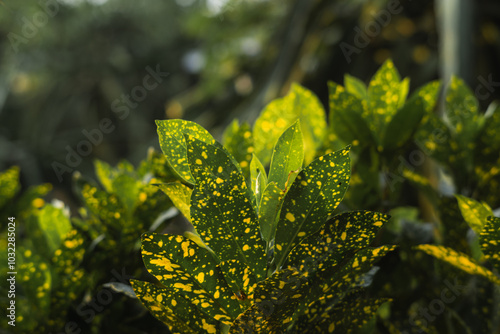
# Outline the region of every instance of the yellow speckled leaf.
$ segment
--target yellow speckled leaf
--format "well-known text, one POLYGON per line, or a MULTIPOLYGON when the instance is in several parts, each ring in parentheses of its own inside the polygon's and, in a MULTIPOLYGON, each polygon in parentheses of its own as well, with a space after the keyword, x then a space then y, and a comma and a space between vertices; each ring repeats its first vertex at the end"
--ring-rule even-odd
POLYGON ((249 179, 250 175, 250 164, 254 150, 253 138, 250 126, 246 122, 239 125, 237 120, 234 120, 226 129, 224 132, 222 141, 223 145, 227 150, 236 160, 239 164, 246 179, 249 179))
POLYGON ((298 170, 302 167, 304 156, 303 137, 300 127, 300 123, 297 121, 280 136, 273 150, 273 152, 268 179, 268 183, 274 182, 277 187, 284 190, 292 184, 296 174, 291 173, 298 170), (293 178, 289 176, 293 174, 293 178))
POLYGON ((304 240, 291 251, 288 260, 288 264, 297 268, 302 272, 307 272, 312 273, 318 270, 331 270, 347 256, 352 254, 356 251, 370 245, 379 229, 388 221, 388 216, 381 213, 365 211, 359 211, 355 212, 348 212, 337 215, 328 221, 322 229, 304 240))
MULTIPOLYGON (((26 262, 18 266, 17 271, 16 282, 23 290, 23 295, 26 296, 28 301, 33 304, 29 306, 34 310, 35 308, 39 312, 46 315, 50 312, 51 290, 53 287, 53 278, 49 267, 49 263, 45 261, 35 254, 33 254, 26 262)), ((16 302, 16 304, 23 301, 21 300, 16 302)))
POLYGON ((250 176, 251 188, 255 196, 257 209, 260 204, 262 195, 267 185, 267 175, 266 171, 264 167, 258 158, 254 153, 250 164, 250 176))
POLYGON ((263 193, 260 204, 259 209, 259 220, 260 228, 262 235, 263 239, 268 242, 274 239, 274 237, 276 230, 277 218, 279 214, 284 194, 284 192, 273 183, 269 183, 263 193))
POLYGON ((230 333, 262 333, 277 334, 284 333, 283 327, 290 321, 295 309, 304 296, 304 293, 307 289, 308 283, 304 276, 294 268, 287 268, 276 273, 265 280, 258 283, 255 289, 252 306, 249 308, 236 319, 230 329, 230 333))
POLYGON ((152 233, 145 233, 142 239, 142 254, 145 265, 149 272, 153 275, 166 287, 187 298, 203 312, 218 320, 228 323, 240 313, 240 307, 224 278, 220 268, 212 254, 206 249, 201 247, 191 240, 179 235, 163 235, 152 233))
POLYGON ((349 183, 350 175, 349 147, 342 150, 319 157, 301 171, 284 198, 282 207, 277 227, 274 251, 278 271, 279 270, 290 250, 303 239, 319 230, 342 200, 349 183))
POLYGON ((158 136, 159 136, 160 147, 167 158, 168 163, 181 179, 189 183, 193 184, 194 180, 191 174, 187 159, 186 144, 184 135, 187 134, 206 143, 213 143, 214 141, 210 133, 201 126, 193 122, 177 119, 172 120, 156 120, 158 136))
POLYGON ((131 283, 135 293, 144 306, 158 319, 166 324, 172 333, 176 334, 197 333, 222 333, 221 328, 221 324, 216 320, 209 317, 197 309, 189 300, 182 296, 175 293, 171 290, 167 289, 163 289, 151 283, 131 280, 131 283))
POLYGON ((494 217, 488 217, 485 225, 480 235, 480 245, 483 252, 487 260, 500 272, 500 218, 494 217))
MULTIPOLYGON (((385 128, 397 111, 400 104, 401 99, 403 99, 401 92, 402 92, 399 74, 391 60, 387 60, 374 75, 368 86, 368 95, 367 104, 362 117, 367 121, 372 133, 383 133, 385 128)), ((406 84, 403 84, 403 92, 405 89, 406 84)))
POLYGON ((168 183, 166 184, 158 184, 158 186, 170 199, 175 206, 189 221, 191 220, 190 213, 190 200, 192 192, 192 189, 185 185, 181 183, 168 183))
POLYGON ((372 132, 369 128, 366 120, 363 118, 364 108, 362 100, 344 89, 342 86, 332 82, 328 82, 329 92, 329 101, 330 113, 329 118, 331 131, 339 138, 346 143, 352 143, 355 141, 359 141, 361 146, 372 144, 375 142, 372 132))
POLYGON ((457 198, 459 207, 463 217, 470 227, 472 229, 478 234, 483 230, 483 227, 486 222, 488 216, 494 215, 491 209, 487 204, 478 202, 470 198, 460 195, 456 194, 455 197, 457 198))
MULTIPOLYGON (((244 177, 229 155, 224 150, 217 146, 208 144, 188 136, 187 140, 188 156, 192 173, 196 181, 191 200, 191 220, 204 242, 213 250, 220 260, 234 260, 242 263, 251 271, 247 275, 239 266, 237 271, 231 274, 236 278, 243 290, 250 288, 248 278, 249 274, 255 281, 265 278, 266 269, 265 244, 260 235, 259 226, 255 209, 252 203, 252 193, 248 188, 244 177)), ((224 274, 228 274, 223 268, 224 274)))
POLYGON ((10 199, 17 193, 20 188, 19 177, 19 167, 13 167, 8 170, 0 173, 0 208, 2 208, 7 202, 10 199))
POLYGON ((341 334, 346 333, 350 333, 361 327, 376 315, 378 308, 390 299, 376 299, 370 298, 357 294, 353 294, 340 302, 335 304, 336 296, 326 296, 311 304, 307 310, 305 315, 299 320, 298 325, 291 333, 336 333, 341 334))
POLYGON ((463 80, 453 76, 447 88, 445 105, 446 109, 446 120, 451 126, 452 131, 457 135, 457 140, 461 145, 462 149, 466 149, 472 151, 472 148, 468 146, 473 142, 476 135, 482 124, 482 122, 478 113, 479 108, 479 104, 477 99, 471 90, 467 86, 463 80))
POLYGON ((316 151, 322 144, 327 128, 325 112, 319 100, 312 92, 297 84, 293 84, 288 94, 284 97, 273 101, 266 106, 255 123, 253 132, 255 147, 255 152, 264 165, 267 165, 270 161, 274 145, 283 132, 289 127, 299 118, 304 140, 304 152, 306 152, 305 160, 307 164, 315 158, 316 151))
POLYGON ((500 285, 500 278, 495 275, 494 273, 478 264, 473 259, 466 255, 462 253, 457 252, 453 249, 442 246, 430 245, 419 245, 414 248, 420 250, 440 260, 448 263, 470 274, 483 276, 492 282, 500 285))
POLYGON ((387 126, 383 135, 382 145, 384 150, 395 149, 402 146, 411 138, 425 114, 433 112, 434 107, 437 99, 440 87, 439 81, 434 81, 422 87, 414 93, 411 97, 394 115, 387 126))

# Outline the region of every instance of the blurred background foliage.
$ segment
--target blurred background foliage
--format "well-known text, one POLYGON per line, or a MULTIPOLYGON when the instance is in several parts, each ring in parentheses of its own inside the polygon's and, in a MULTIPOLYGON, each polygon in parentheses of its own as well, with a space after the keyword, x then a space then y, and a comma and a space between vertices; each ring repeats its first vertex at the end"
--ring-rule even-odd
MULTIPOLYGON (((75 200, 69 188, 70 173, 64 173, 61 183, 51 165, 56 161, 64 164, 68 146, 74 149, 85 137, 81 130, 98 129, 100 119, 109 118, 115 127, 75 169, 92 176, 92 161, 97 158, 113 164, 124 158, 136 165, 144 157, 148 146, 158 146, 153 119, 182 118, 196 121, 220 137, 221 129, 235 117, 252 122, 265 104, 288 91, 291 82, 296 81, 313 90, 326 106, 328 98, 327 81, 342 82, 343 74, 348 73, 367 82, 383 61, 391 57, 402 76, 411 78, 410 91, 440 76, 440 62, 453 63, 453 58, 464 55, 450 54, 446 61, 439 58, 440 43, 439 4, 432 1, 398 1, 401 12, 390 16, 380 33, 368 38, 366 46, 346 57, 341 47, 342 42, 354 46, 360 32, 390 5, 390 1, 219 0, 133 1, 101 0, 21 1, 3 0, 0 5, 0 57, 0 170, 15 165, 21 166, 23 187, 47 182, 54 183, 54 195, 68 202, 75 200), (170 74, 122 119, 111 108, 112 102, 142 83, 148 68, 158 67, 170 74)), ((469 13, 471 29, 466 36, 455 35, 471 51, 466 70, 457 68, 455 72, 472 73, 465 80, 473 89, 489 77, 500 78, 497 62, 500 43, 499 23, 500 5, 491 0, 474 2, 474 10, 469 13)), ((500 92, 495 89, 480 101, 484 109, 500 92)))

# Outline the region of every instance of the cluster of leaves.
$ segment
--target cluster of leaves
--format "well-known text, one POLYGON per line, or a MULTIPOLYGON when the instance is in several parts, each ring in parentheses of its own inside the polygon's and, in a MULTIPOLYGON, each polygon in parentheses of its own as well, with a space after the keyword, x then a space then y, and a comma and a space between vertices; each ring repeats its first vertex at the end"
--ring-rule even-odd
POLYGON ((387 61, 377 72, 366 87, 364 83, 346 74, 344 87, 330 82, 330 127, 329 140, 332 145, 353 143, 353 152, 359 152, 353 165, 353 182, 344 203, 352 209, 368 206, 373 209, 391 213, 394 217, 384 230, 383 241, 388 242, 401 242, 400 256, 393 259, 391 271, 396 275, 389 275, 382 270, 375 276, 372 291, 376 296, 391 296, 394 300, 391 316, 387 317, 385 325, 388 330, 439 332, 450 331, 450 326, 440 318, 432 323, 409 323, 416 315, 423 319, 419 309, 427 306, 441 291, 435 286, 448 279, 460 277, 461 282, 469 282, 470 291, 482 291, 482 298, 470 293, 450 308, 450 314, 460 320, 456 330, 474 331, 476 327, 485 332, 493 332, 498 324, 498 311, 494 306, 498 297, 498 270, 497 261, 500 223, 487 204, 476 202, 473 198, 480 199, 494 207, 499 207, 498 179, 500 138, 495 131, 499 126, 500 112, 494 103, 485 114, 479 112, 479 102, 461 79, 453 78, 444 93, 443 117, 436 113, 440 82, 432 82, 418 89, 406 100, 409 82, 400 78, 391 61, 387 61), (423 252, 451 265, 438 269, 421 256, 423 252), (473 281, 463 273, 478 275, 487 279, 473 281), (450 266, 461 269, 464 273, 458 272, 450 266), (418 291, 432 292, 419 295, 418 291), (469 314, 474 314, 477 319, 471 319, 469 314), (460 305, 467 305, 468 312, 460 305))
POLYGON ((494 332, 497 325, 498 310, 494 306, 498 297, 499 221, 488 206, 469 197, 484 196, 488 204, 498 205, 498 192, 494 192, 498 170, 498 137, 493 133, 499 114, 493 106, 485 115, 479 113, 477 101, 460 79, 453 78, 445 93, 444 118, 435 115, 441 84, 436 81, 419 88, 408 99, 409 79, 402 80, 390 59, 375 74, 368 85, 349 75, 345 75, 345 87, 330 82, 329 125, 322 105, 310 91, 294 83, 288 95, 268 104, 252 127, 234 121, 226 130, 221 145, 205 130, 196 124, 178 120, 157 122, 161 146, 167 160, 178 177, 178 182, 159 185, 197 230, 182 237, 147 234, 143 237, 143 258, 147 268, 159 281, 152 283, 133 281, 135 292, 153 314, 177 331, 238 332, 350 332, 378 314, 378 327, 391 332, 439 332, 456 330, 494 332), (451 328, 448 320, 434 317, 430 324, 419 311, 441 294, 443 282, 464 281, 470 289, 454 305, 447 305, 447 312, 460 321, 451 328), (373 252, 383 255, 393 247, 368 248, 377 230, 388 219, 386 215, 370 212, 338 212, 368 208, 394 215, 374 244, 402 242, 400 252, 388 254, 379 271, 366 274, 378 258, 373 252), (329 161, 336 165, 351 145, 352 177, 344 164, 344 173, 327 169, 329 161), (317 180, 320 187, 337 186, 313 196, 308 190, 317 180), (431 157, 443 171, 435 175, 428 173, 430 161, 431 157), (428 254, 450 266, 436 266, 423 254, 428 254), (434 179, 442 174, 451 176, 437 184, 434 179), (349 181, 351 186, 343 202, 339 205, 349 181), (393 299, 392 306, 380 308, 381 303, 393 299), (325 201, 319 208, 310 202, 325 201), (429 216, 436 220, 423 222, 429 216), (469 291, 480 291, 479 297, 469 291))
POLYGON ((363 299, 363 288, 367 279, 365 275, 381 257, 395 246, 369 247, 377 232, 389 218, 385 215, 367 211, 348 212, 331 217, 346 192, 350 177, 349 147, 315 158, 315 151, 322 145, 326 124, 321 106, 312 94, 299 86, 294 86, 294 91, 286 97, 270 104, 263 112, 252 131, 246 124, 233 123, 224 134, 225 146, 214 140, 206 130, 194 123, 181 120, 157 121, 160 145, 169 163, 181 181, 159 185, 196 229, 195 233, 188 233, 183 236, 148 233, 142 237, 142 251, 144 263, 157 282, 132 281, 136 294, 150 311, 177 333, 198 332, 216 333, 237 332, 255 332, 280 333, 284 331, 329 332, 356 329, 372 318, 378 308, 386 299, 363 299), (339 316, 339 312, 348 312, 350 316, 339 316), (269 171, 262 167, 269 164, 269 171))
MULTIPOLYGON (((102 187, 77 175, 75 185, 83 203, 77 215, 70 217, 69 209, 61 202, 45 203, 43 198, 50 192, 50 185, 42 185, 28 189, 21 197, 17 196, 20 189, 19 178, 19 169, 15 167, 0 174, 0 209, 5 217, 15 216, 17 220, 16 237, 16 262, 17 280, 16 303, 16 328, 26 332, 39 331, 64 330, 71 314, 77 313, 73 327, 80 325, 80 329, 87 327, 91 320, 94 328, 100 328, 103 316, 95 316, 99 308, 88 306, 95 302, 95 295, 111 277, 123 281, 109 284, 115 291, 128 292, 125 286, 127 275, 140 275, 142 266, 138 254, 140 245, 137 241, 142 232, 152 227, 157 228, 153 223, 171 208, 171 204, 159 190, 149 183, 168 180, 170 172, 165 166, 165 160, 162 155, 152 152, 136 171, 129 163, 122 162, 115 169, 100 160, 95 163, 96 174, 102 187)), ((2 243, 6 242, 7 224, 2 222, 2 243)), ((3 267, 1 279, 10 271, 3 267)), ((2 299, 8 295, 4 290, 2 299)), ((7 261, 2 261, 2 266, 7 265, 7 261)), ((119 295, 114 299, 124 299, 119 295)))
MULTIPOLYGON (((99 314, 78 312, 93 304, 93 295, 109 281, 112 268, 144 280, 131 280, 135 294, 153 315, 175 332, 241 333, 260 332, 337 332, 408 333, 475 332, 494 333, 499 329, 500 267, 500 219, 495 217, 500 201, 498 190, 500 137, 496 133, 500 118, 497 106, 482 114, 475 98, 461 80, 453 78, 445 93, 443 117, 436 116, 440 83, 434 81, 416 90, 408 99, 409 79, 402 80, 390 59, 376 72, 368 85, 346 74, 344 85, 329 83, 329 123, 323 106, 312 92, 294 83, 287 95, 268 103, 253 126, 235 121, 224 132, 221 144, 198 124, 178 119, 156 122, 162 154, 151 152, 136 170, 125 161, 114 168, 99 160, 94 165, 99 184, 77 176, 74 185, 83 205, 72 218, 62 203, 46 204, 43 199, 50 190, 50 184, 31 188, 19 197, 19 171, 15 167, 0 175, 0 211, 6 217, 15 214, 18 220, 17 266, 19 277, 17 326, 25 331, 61 330, 69 318, 92 324, 93 331, 119 330, 124 333, 135 331, 119 317, 133 300, 123 298, 99 314), (170 214, 172 205, 196 228, 181 235, 153 233, 170 214), (465 287, 450 303, 442 296, 450 281, 465 287), (447 303, 433 319, 423 314, 436 299, 447 303), (138 236, 142 235, 142 259, 150 275, 141 270, 138 236), (390 252, 396 247, 379 245, 400 243, 398 252, 390 252)), ((132 291, 128 284, 114 283, 105 285, 130 296, 132 291)), ((6 222, 2 222, 0 243, 6 247, 6 222)))

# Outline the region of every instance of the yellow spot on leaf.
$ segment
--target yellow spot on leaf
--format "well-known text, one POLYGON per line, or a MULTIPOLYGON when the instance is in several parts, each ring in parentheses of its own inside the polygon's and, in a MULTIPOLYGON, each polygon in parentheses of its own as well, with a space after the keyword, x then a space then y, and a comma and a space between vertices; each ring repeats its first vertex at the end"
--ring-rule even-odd
POLYGON ((289 212, 288 212, 285 217, 285 218, 291 222, 294 222, 295 220, 295 218, 293 214, 289 212))
POLYGON ((203 272, 200 272, 197 276, 197 280, 201 283, 205 282, 204 281, 204 278, 205 276, 203 272))

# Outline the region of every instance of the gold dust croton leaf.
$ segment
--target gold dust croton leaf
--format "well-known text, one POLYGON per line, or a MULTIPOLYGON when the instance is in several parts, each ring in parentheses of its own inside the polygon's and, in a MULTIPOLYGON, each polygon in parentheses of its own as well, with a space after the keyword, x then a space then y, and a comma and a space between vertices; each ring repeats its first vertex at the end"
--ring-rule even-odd
POLYGON ((178 210, 185 216, 188 221, 191 221, 190 212, 190 205, 192 192, 191 188, 179 182, 171 182, 173 183, 158 184, 157 186, 167 195, 178 210))
POLYGON ((418 89, 402 107, 397 110, 387 126, 383 135, 382 145, 385 150, 395 149, 404 145, 412 136, 416 130, 422 119, 427 113, 432 113, 436 103, 440 87, 440 81, 434 81, 418 89))
POLYGON ((340 85, 333 82, 328 82, 329 94, 329 103, 330 113, 329 117, 330 123, 330 128, 333 133, 346 143, 351 143, 358 141, 361 146, 371 144, 375 142, 373 135, 368 126, 367 121, 363 118, 364 108, 362 99, 348 91, 348 90, 340 85))
POLYGON ((370 245, 379 230, 388 220, 388 216, 381 213, 365 211, 356 211, 352 212, 348 212, 337 215, 328 221, 321 230, 305 239, 291 251, 288 260, 288 264, 298 268, 302 272, 306 271, 312 273, 318 270, 331 270, 347 256, 352 255, 356 251, 370 245))
POLYGON ((186 182, 193 184, 194 180, 191 174, 188 163, 185 136, 186 134, 206 143, 213 143, 214 140, 210 133, 201 126, 196 123, 179 119, 174 119, 172 120, 156 120, 160 146, 162 151, 167 158, 169 164, 178 176, 186 182))
POLYGON ((263 192, 260 203, 259 208, 259 218, 260 228, 262 235, 263 239, 268 242, 274 239, 274 237, 276 230, 277 219, 279 215, 284 194, 284 191, 279 188, 273 183, 269 183, 263 192))
POLYGON ((221 333, 220 329, 221 323, 205 314, 198 309, 195 304, 185 297, 174 292, 173 290, 162 288, 154 284, 135 280, 130 280, 131 284, 137 297, 148 310, 158 319, 167 325, 172 333, 178 334, 193 333, 221 333))
POLYGON ((290 267, 275 273, 270 277, 263 281, 257 283, 253 296, 253 304, 238 317, 232 325, 230 333, 283 333, 283 327, 287 325, 292 319, 291 317, 307 289, 308 283, 305 277, 298 270, 290 267))
POLYGON ((249 124, 245 122, 239 125, 237 120, 234 120, 224 131, 222 143, 227 150, 236 160, 241 168, 246 179, 248 179, 250 175, 250 164, 254 150, 253 139, 251 129, 249 124))
POLYGON ((295 175, 293 172, 299 170, 302 166, 304 158, 303 138, 300 126, 300 122, 296 121, 293 125, 288 128, 279 138, 273 150, 268 179, 268 183, 274 182, 277 187, 283 190, 292 183, 295 175))
POLYGON ((354 294, 337 303, 335 301, 335 297, 327 296, 319 299, 310 305, 306 312, 306 314, 299 319, 298 324, 290 333, 349 333, 361 327, 374 317, 382 304, 391 300, 387 299, 374 299, 354 294))
POLYGON ((266 267, 265 244, 260 235, 259 224, 255 210, 252 204, 252 194, 241 171, 227 152, 219 145, 211 145, 191 137, 187 137, 187 150, 192 174, 196 182, 191 199, 191 221, 199 233, 201 238, 214 252, 219 259, 227 264, 234 263, 240 263, 244 265, 233 268, 223 267, 224 275, 233 277, 244 292, 248 294, 253 284, 266 277, 266 267))
POLYGON ((289 92, 285 97, 274 100, 267 105, 256 121, 253 130, 253 134, 255 146, 255 153, 265 166, 270 162, 274 145, 283 132, 299 119, 304 140, 304 148, 306 164, 314 159, 316 152, 322 144, 327 130, 326 118, 324 109, 318 98, 309 90, 297 84, 292 84, 289 92))
POLYGON ((483 252, 487 260, 500 272, 500 218, 491 216, 487 218, 487 221, 480 235, 480 245, 483 252))
POLYGON ((401 104, 406 98, 406 94, 408 90, 406 86, 410 83, 406 79, 401 83, 399 74, 391 60, 387 60, 379 69, 372 78, 368 86, 367 92, 368 98, 362 117, 366 120, 372 133, 383 133, 386 126, 394 116, 401 104))
POLYGON ((350 174, 349 146, 341 150, 319 157, 301 171, 285 196, 277 226, 274 251, 278 271, 279 270, 290 250, 302 240, 320 229, 342 200, 349 184, 350 174))
POLYGON ((212 253, 189 239, 178 235, 164 235, 152 233, 145 233, 142 238, 142 254, 145 265, 149 272, 153 275, 167 288, 187 298, 203 312, 215 319, 229 324, 241 311, 239 304, 235 299, 232 291, 226 282, 219 266, 212 253))
POLYGON ((443 246, 429 245, 421 245, 415 246, 415 249, 420 250, 436 258, 470 274, 483 276, 492 282, 500 285, 500 278, 496 276, 493 272, 480 265, 474 260, 468 256, 464 254, 443 246))
POLYGON ((481 203, 470 198, 460 195, 456 194, 455 196, 457 199, 460 210, 465 220, 472 230, 478 234, 482 231, 488 217, 493 215, 491 208, 485 203, 481 203))
POLYGON ((303 310, 307 309, 309 304, 314 302, 320 298, 336 298, 340 300, 346 296, 351 291, 365 285, 364 274, 370 270, 374 265, 377 262, 388 253, 398 248, 393 245, 386 245, 376 248, 364 248, 357 252, 347 260, 342 261, 342 266, 338 266, 334 268, 323 268, 315 273, 309 278, 310 284, 310 290, 308 291, 301 307, 303 310))
POLYGON ((12 198, 13 198, 20 188, 19 177, 20 171, 18 167, 13 167, 1 173, 0 174, 0 209, 12 198))

